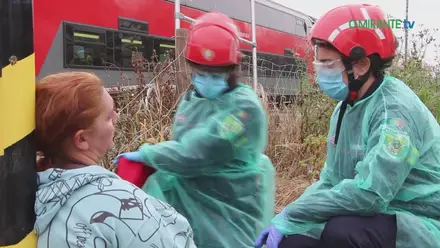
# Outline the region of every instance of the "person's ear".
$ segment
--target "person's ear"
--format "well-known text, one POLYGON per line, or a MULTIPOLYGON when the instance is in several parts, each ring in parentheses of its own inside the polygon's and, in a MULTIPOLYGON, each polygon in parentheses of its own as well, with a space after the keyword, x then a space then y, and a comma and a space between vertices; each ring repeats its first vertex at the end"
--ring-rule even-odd
POLYGON ((73 138, 73 142, 75 146, 76 147, 81 150, 88 150, 90 147, 90 145, 88 141, 88 132, 85 130, 80 130, 76 132, 73 138))
POLYGON ((354 75, 356 78, 364 75, 369 71, 371 64, 371 60, 367 57, 357 61, 353 64, 353 69, 354 75))

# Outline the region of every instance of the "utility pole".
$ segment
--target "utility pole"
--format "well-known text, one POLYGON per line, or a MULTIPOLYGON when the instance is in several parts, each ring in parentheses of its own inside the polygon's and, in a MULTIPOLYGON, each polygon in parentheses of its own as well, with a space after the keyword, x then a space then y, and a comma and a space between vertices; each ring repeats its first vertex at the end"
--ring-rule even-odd
MULTIPOLYGON (((406 67, 407 63, 408 49, 408 28, 405 28, 405 51, 404 64, 406 67)), ((406 0, 406 20, 408 21, 409 16, 408 12, 409 14, 409 0, 406 0)))
POLYGON ((33 1, 0 0, 0 116, 0 248, 37 248, 37 237, 33 230, 36 217, 34 208, 37 188, 35 131, 35 70, 33 32, 33 1))

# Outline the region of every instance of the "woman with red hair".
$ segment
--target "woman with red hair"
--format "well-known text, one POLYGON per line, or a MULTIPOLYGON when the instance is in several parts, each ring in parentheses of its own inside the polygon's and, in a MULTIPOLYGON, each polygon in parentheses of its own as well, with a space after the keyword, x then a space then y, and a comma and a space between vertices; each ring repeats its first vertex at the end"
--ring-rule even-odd
POLYGON ((192 230, 187 220, 167 204, 148 195, 135 186, 123 180, 113 173, 97 165, 102 156, 113 146, 114 126, 118 116, 114 109, 113 99, 104 88, 101 80, 93 74, 82 72, 70 72, 51 75, 42 79, 36 86, 36 126, 37 148, 44 155, 38 162, 38 188, 35 209, 37 217, 35 225, 36 232, 39 236, 38 247, 185 247, 194 247, 192 230))

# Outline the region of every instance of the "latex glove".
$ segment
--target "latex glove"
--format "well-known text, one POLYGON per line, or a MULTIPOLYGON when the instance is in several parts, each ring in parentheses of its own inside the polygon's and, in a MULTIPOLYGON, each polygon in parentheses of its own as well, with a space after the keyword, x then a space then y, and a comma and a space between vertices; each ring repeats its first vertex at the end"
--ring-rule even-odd
POLYGON ((122 157, 126 158, 128 160, 141 163, 144 163, 144 161, 140 152, 138 151, 134 151, 136 152, 129 152, 123 153, 117 156, 113 162, 113 164, 117 164, 119 158, 122 157))
POLYGON ((278 248, 279 243, 281 242, 284 236, 284 235, 277 230, 274 225, 271 225, 271 226, 262 231, 262 232, 258 238, 254 245, 255 248, 261 248, 264 244, 268 248, 278 248))

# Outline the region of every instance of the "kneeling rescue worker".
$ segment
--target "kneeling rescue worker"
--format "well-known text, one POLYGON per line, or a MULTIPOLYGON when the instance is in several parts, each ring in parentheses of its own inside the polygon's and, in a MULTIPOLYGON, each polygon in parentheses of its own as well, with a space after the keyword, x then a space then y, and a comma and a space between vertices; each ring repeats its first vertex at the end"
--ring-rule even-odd
POLYGON ((349 22, 353 20, 385 20, 386 16, 379 7, 366 4, 351 4, 332 9, 318 20, 311 31, 311 40, 316 47, 315 69, 320 88, 330 97, 340 101, 331 118, 327 144, 327 159, 318 181, 312 185, 295 201, 287 206, 272 221, 272 225, 262 233, 254 246, 261 247, 264 243, 269 248, 283 247, 296 248, 312 247, 365 248, 375 247, 388 248, 440 248, 440 126, 432 114, 413 91, 403 82, 384 73, 384 69, 390 66, 396 52, 397 42, 391 28, 350 28, 349 22))

